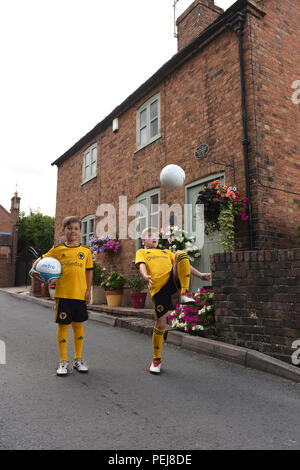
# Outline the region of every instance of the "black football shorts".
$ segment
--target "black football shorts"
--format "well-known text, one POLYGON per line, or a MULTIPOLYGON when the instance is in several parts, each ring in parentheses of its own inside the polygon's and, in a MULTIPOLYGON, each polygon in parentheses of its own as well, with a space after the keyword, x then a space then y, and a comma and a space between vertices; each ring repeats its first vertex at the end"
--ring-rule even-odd
POLYGON ((88 318, 87 305, 85 301, 81 300, 72 299, 58 298, 56 301, 56 309, 55 322, 61 324, 69 324, 73 322, 83 322, 89 319, 88 318))
POLYGON ((177 292, 178 289, 180 293, 181 286, 180 282, 177 278, 174 282, 173 273, 172 270, 169 277, 167 282, 157 293, 153 295, 152 300, 155 312, 155 318, 160 318, 170 310, 174 310, 174 306, 172 304, 172 300, 171 296, 177 292))

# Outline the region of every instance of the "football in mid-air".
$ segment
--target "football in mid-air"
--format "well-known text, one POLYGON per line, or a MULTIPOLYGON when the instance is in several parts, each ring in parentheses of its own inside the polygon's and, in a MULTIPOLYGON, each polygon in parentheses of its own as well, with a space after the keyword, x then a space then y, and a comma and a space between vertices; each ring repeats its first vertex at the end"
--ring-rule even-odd
POLYGON ((160 174, 160 180, 162 185, 168 188, 172 188, 173 189, 181 187, 184 183, 185 179, 185 173, 183 169, 179 166, 174 164, 170 164, 170 165, 165 166, 162 170, 160 174))

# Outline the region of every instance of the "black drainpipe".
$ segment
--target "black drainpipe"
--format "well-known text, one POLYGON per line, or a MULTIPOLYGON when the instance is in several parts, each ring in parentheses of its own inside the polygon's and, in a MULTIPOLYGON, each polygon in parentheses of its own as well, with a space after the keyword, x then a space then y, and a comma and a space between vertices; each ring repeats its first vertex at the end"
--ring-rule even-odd
POLYGON ((248 216, 249 238, 250 250, 254 250, 254 238, 252 214, 251 194, 250 189, 249 168, 249 164, 248 147, 250 142, 248 141, 247 126, 246 110, 245 99, 246 95, 245 88, 245 76, 244 67, 243 46, 242 41, 244 26, 246 18, 245 13, 241 12, 237 12, 229 21, 226 26, 236 32, 238 40, 240 71, 241 96, 242 108, 242 115, 243 137, 242 143, 243 145, 244 161, 244 165, 246 185, 246 194, 248 201, 248 216))

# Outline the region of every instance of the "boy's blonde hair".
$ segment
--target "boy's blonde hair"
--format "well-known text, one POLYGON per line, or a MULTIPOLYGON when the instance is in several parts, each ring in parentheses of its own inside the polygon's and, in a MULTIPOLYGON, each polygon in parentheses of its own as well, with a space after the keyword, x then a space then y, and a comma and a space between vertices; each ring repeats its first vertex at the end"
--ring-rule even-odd
POLYGON ((150 237, 155 234, 159 235, 159 230, 155 227, 148 227, 144 229, 141 234, 141 239, 145 239, 150 236, 150 237))
POLYGON ((69 225, 73 223, 79 223, 81 229, 81 221, 79 217, 75 216, 67 216, 69 217, 65 217, 63 221, 63 228, 65 228, 69 225))

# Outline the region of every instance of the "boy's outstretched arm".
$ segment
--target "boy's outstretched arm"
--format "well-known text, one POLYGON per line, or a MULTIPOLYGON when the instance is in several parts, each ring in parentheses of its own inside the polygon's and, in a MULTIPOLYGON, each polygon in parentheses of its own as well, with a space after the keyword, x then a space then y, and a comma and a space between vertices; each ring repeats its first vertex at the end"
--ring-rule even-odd
POLYGON ((147 272, 146 265, 144 263, 140 263, 139 266, 139 270, 142 278, 147 282, 150 289, 152 288, 152 278, 147 272))
POLYGON ((210 281, 211 279, 211 273, 202 273, 197 270, 192 266, 190 266, 190 268, 191 274, 197 277, 202 278, 205 280, 210 281))

